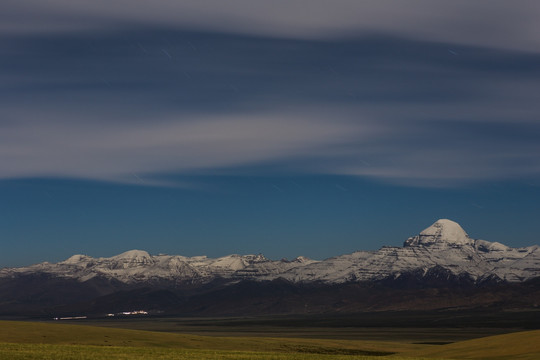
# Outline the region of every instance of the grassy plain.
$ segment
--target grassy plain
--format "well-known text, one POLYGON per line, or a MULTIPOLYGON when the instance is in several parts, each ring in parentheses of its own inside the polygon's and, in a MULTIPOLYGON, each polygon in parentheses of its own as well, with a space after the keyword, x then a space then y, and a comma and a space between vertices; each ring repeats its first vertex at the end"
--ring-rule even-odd
POLYGON ((325 339, 298 339, 247 337, 216 337, 136 330, 108 328, 78 325, 7 321, 1 321, 0 326, 0 359, 262 359, 290 360, 301 359, 368 359, 405 351, 421 350, 424 346, 404 343, 325 339))
MULTIPOLYGON (((141 360, 145 359, 162 360, 288 360, 380 360, 380 357, 370 356, 362 356, 319 354, 289 353, 219 350, 198 350, 140 347, 114 347, 92 346, 60 345, 44 344, 0 344, 0 359, 27 360, 31 359, 52 360, 101 360, 105 359, 118 360, 141 360)), ((402 357, 395 357, 394 360, 411 360, 420 358, 402 357)))
POLYGON ((409 342, 297 338, 245 337, 238 336, 232 337, 207 336, 173 333, 99 327, 70 324, 8 321, 0 321, 0 359, 79 359, 83 360, 106 359, 205 359, 295 360, 333 359, 337 360, 426 359, 447 358, 452 359, 540 359, 540 330, 513 333, 470 340, 444 345, 414 344, 409 342))
POLYGON ((540 359, 540 330, 533 330, 535 331, 518 332, 464 341, 437 347, 428 348, 418 351, 413 351, 408 353, 409 355, 432 358, 474 359, 490 359, 494 360, 513 359, 540 359))

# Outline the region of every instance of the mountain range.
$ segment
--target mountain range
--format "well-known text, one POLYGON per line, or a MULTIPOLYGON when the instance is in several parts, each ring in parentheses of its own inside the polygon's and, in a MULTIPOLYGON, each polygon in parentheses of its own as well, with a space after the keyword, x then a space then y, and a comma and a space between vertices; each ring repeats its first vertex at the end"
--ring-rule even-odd
MULTIPOLYGON (((337 311, 355 311, 387 304, 388 308, 403 306, 403 293, 411 297, 409 308, 426 302, 429 292, 425 289, 437 289, 441 304, 461 306, 479 304, 491 304, 477 294, 487 291, 492 300, 499 303, 510 300, 512 296, 519 296, 529 306, 536 306, 540 302, 537 279, 540 275, 540 247, 536 245, 522 248, 512 248, 499 243, 470 238, 460 225, 450 220, 440 219, 417 235, 407 239, 402 247, 383 247, 376 251, 360 251, 319 261, 300 256, 292 260, 271 260, 261 255, 230 255, 218 258, 202 256, 188 257, 177 255, 153 255, 141 250, 131 250, 109 258, 95 258, 84 255, 75 255, 58 263, 42 263, 26 267, 0 269, 0 314, 25 313, 77 312, 82 311, 97 313, 119 309, 127 303, 152 310, 191 313, 234 313, 236 308, 250 309, 250 299, 256 298, 266 313, 305 310, 309 302, 312 311, 331 311, 340 302, 337 311), (518 294, 504 296, 505 289, 511 289, 518 294), (361 304, 354 298, 361 294, 365 297, 361 304), (370 301, 365 300, 366 291, 374 296, 370 301), (392 302, 399 295, 401 300, 392 302), (477 299, 471 303, 471 295, 477 299), (470 295, 460 296, 464 291, 470 295)), ((261 311, 256 306, 254 312, 261 311)))

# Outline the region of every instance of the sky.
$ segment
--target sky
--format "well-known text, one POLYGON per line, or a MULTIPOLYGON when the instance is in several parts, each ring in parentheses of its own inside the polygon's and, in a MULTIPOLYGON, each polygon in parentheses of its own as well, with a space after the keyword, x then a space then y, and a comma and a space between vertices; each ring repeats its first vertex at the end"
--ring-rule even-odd
POLYGON ((99 258, 132 249, 189 256, 263 253, 273 260, 301 255, 322 259, 358 250, 374 250, 386 245, 401 246, 404 241, 442 217, 458 221, 471 236, 518 247, 539 244, 537 225, 540 215, 540 5, 537 1, 455 1, 243 0, 218 1, 132 0, 2 0, 0 18, 0 267, 60 261, 78 252, 99 258))

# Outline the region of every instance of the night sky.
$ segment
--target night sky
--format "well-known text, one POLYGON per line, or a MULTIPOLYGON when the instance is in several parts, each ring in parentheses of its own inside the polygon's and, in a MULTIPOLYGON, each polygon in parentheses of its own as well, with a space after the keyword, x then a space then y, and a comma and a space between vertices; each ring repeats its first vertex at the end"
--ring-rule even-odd
POLYGON ((238 0, 227 1, 119 0, 69 1, 3 0, 0 10, 0 267, 59 261, 77 253, 106 257, 131 249, 190 256, 261 253, 274 259, 304 256, 321 259, 358 250, 373 250, 385 245, 398 245, 442 217, 458 221, 471 236, 516 247, 539 244, 540 184, 540 4, 536 1, 272 1, 238 0))

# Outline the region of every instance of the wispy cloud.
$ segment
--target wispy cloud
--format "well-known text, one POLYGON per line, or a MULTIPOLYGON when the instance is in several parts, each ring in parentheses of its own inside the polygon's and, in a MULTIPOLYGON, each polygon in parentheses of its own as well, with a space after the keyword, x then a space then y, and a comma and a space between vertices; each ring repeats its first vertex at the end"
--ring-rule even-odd
MULTIPOLYGON (((454 186, 473 181, 504 179, 537 178, 540 174, 540 145, 537 141, 540 129, 535 125, 525 124, 517 134, 515 125, 502 125, 498 128, 484 123, 480 125, 402 121, 398 118, 378 120, 362 115, 362 108, 336 109, 311 109, 265 113, 239 113, 227 116, 188 117, 184 114, 144 122, 112 121, 108 124, 101 118, 94 121, 90 117, 69 121, 22 121, 3 126, 0 136, 0 178, 35 177, 70 177, 149 185, 163 185, 162 174, 190 174, 204 171, 210 173, 270 164, 274 166, 273 170, 302 173, 342 174, 375 178, 394 183, 417 186, 454 186), (145 178, 144 184, 138 177, 145 178)), ((57 113, 59 118, 69 118, 57 113)))
POLYGON ((131 32, 106 32, 87 34, 11 35, 0 38, 3 53, 0 64, 0 178, 45 176, 95 179, 148 185, 160 183, 163 174, 188 174, 200 171, 213 172, 264 166, 271 163, 273 171, 305 173, 348 174, 419 186, 453 186, 473 181, 540 177, 540 98, 540 57, 533 53, 494 50, 377 36, 348 40, 299 40, 136 28, 131 32))
POLYGON ((146 123, 131 123, 127 121, 104 123, 103 119, 94 122, 90 119, 67 121, 23 121, 4 126, 0 136, 0 178, 43 176, 60 176, 137 183, 141 181, 132 174, 143 174, 149 181, 155 174, 168 173, 185 173, 204 170, 253 165, 269 161, 290 160, 315 157, 332 152, 332 146, 369 136, 369 129, 352 128, 341 120, 329 121, 319 113, 305 111, 301 112, 284 112, 265 114, 237 114, 233 116, 211 116, 204 118, 187 118, 180 114, 176 117, 171 113, 169 119, 154 119, 146 123))
POLYGON ((46 2, 39 0, 3 0, 0 16, 0 31, 5 33, 52 32, 60 31, 117 29, 127 26, 158 26, 261 35, 300 38, 323 38, 366 33, 382 33, 426 40, 500 48, 525 50, 537 52, 540 44, 539 3, 533 0, 506 1, 502 0, 481 1, 411 0, 406 1, 378 0, 357 1, 353 0, 312 1, 300 0, 230 0, 225 4, 219 0, 156 0, 151 2, 144 0, 50 0, 46 2))

